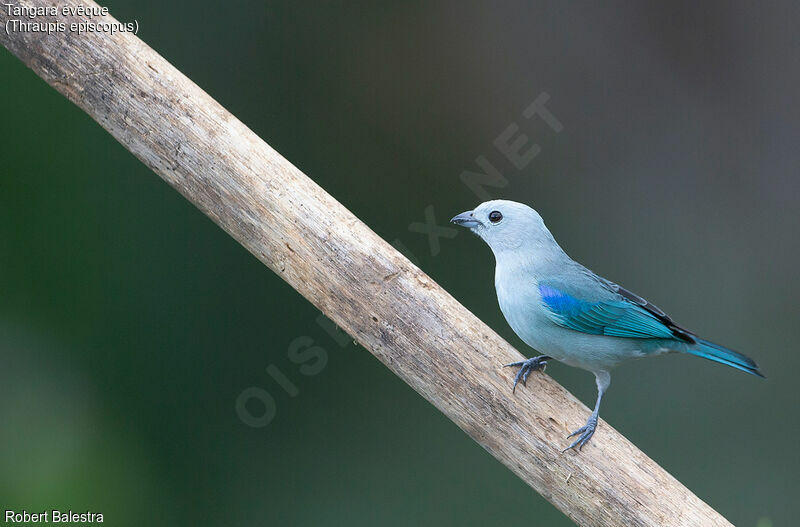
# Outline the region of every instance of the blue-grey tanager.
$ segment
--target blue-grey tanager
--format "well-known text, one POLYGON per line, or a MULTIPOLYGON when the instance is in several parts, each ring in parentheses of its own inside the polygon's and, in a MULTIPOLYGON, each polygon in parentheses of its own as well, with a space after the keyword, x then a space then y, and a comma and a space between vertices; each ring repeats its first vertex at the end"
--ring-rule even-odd
POLYGON ((543 354, 508 366, 520 367, 514 380, 514 390, 520 380, 524 385, 531 371, 542 369, 551 358, 595 373, 598 392, 596 404, 586 424, 567 437, 579 436, 566 450, 585 445, 595 432, 601 400, 610 383, 610 370, 622 360, 671 352, 689 353, 762 377, 756 363, 746 356, 700 338, 677 324, 658 307, 614 283, 599 276, 570 258, 557 243, 537 212, 526 205, 506 200, 487 201, 453 218, 451 222, 468 228, 487 243, 493 252, 496 260, 495 285, 500 308, 511 327, 524 342, 543 354))

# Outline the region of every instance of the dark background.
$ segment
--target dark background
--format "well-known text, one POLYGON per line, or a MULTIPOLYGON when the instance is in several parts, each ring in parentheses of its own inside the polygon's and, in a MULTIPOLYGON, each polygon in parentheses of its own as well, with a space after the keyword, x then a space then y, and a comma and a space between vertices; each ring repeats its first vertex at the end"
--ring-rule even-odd
MULTIPOLYGON (((681 324, 756 358, 769 378, 766 382, 690 356, 672 356, 626 364, 617 369, 601 415, 696 493, 738 526, 791 525, 797 518, 798 457, 798 256, 798 19, 800 4, 789 1, 761 5, 742 2, 583 2, 453 3, 212 2, 111 1, 107 4, 119 21, 139 20, 141 37, 385 238, 405 245, 429 274, 511 342, 532 353, 511 333, 496 304, 491 251, 463 231, 432 253, 426 236, 408 229, 431 205, 438 224, 481 201, 458 178, 483 154, 509 181, 491 193, 537 207, 564 248, 582 263, 659 304, 681 324), (491 145, 495 137, 514 122, 542 152, 520 171, 491 145), (565 126, 559 133, 520 112, 542 92, 550 95, 548 107, 565 126)), ((101 511, 112 525, 435 525, 570 525, 569 521, 356 344, 342 347, 316 322, 319 312, 114 141, 105 131, 3 50, 0 54, 3 141, 0 190, 0 507, 33 511, 54 508, 101 511), (275 417, 264 429, 245 426, 234 407, 240 392, 255 385, 275 399, 275 417), (305 335, 327 351, 328 363, 318 375, 305 377, 286 355, 291 342, 305 335), (271 364, 297 386, 292 398, 266 371, 271 364)), ((590 405, 596 394, 591 374, 555 363, 547 371, 590 405)))

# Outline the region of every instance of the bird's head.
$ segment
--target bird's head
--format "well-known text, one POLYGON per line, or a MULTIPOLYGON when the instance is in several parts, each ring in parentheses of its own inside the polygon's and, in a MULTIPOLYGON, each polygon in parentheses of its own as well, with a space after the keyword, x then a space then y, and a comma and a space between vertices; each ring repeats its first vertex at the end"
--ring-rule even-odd
POLYGON ((532 250, 548 248, 558 246, 538 213, 529 206, 516 202, 505 200, 492 200, 480 204, 473 210, 462 213, 451 219, 452 223, 466 227, 485 241, 490 247, 496 256, 506 251, 517 251, 522 247, 526 247, 532 250))

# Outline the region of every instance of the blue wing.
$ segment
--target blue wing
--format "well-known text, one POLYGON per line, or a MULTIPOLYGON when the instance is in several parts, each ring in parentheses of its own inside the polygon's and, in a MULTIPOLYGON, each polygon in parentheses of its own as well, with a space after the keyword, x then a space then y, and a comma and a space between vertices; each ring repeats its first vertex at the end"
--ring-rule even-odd
POLYGON ((674 326, 668 318, 648 309, 643 305, 631 301, 617 292, 608 298, 591 301, 583 300, 565 292, 565 288, 555 284, 545 282, 539 284, 538 289, 544 303, 553 321, 563 327, 590 334, 632 338, 662 338, 667 339, 682 338, 682 334, 676 334, 674 326))

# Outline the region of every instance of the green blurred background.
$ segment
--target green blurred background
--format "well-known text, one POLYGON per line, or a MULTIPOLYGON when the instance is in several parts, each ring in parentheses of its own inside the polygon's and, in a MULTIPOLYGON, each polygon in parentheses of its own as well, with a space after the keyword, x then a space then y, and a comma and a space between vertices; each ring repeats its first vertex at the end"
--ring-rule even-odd
MULTIPOLYGON (((494 295, 492 253, 477 239, 461 231, 432 252, 427 236, 409 229, 431 207, 439 223, 481 201, 458 178, 483 154, 509 181, 492 194, 532 204, 573 258, 655 302, 690 329, 756 357, 769 379, 765 382, 699 359, 673 356, 621 365, 605 400, 602 416, 736 525, 792 525, 797 517, 798 473, 798 277, 798 58, 797 2, 620 2, 452 3, 210 2, 112 1, 106 3, 119 21, 139 20, 141 37, 385 238, 400 241, 430 275, 524 353, 530 353, 504 322, 494 295), (542 149, 522 171, 512 167, 491 142, 513 123, 542 149), (556 134, 539 119, 522 119, 521 111, 542 92, 564 129, 556 134)), ((3 49, 0 53, 3 141, 0 196, 0 507, 33 511, 54 508, 101 511, 111 525, 571 525, 569 520, 526 486, 363 349, 334 339, 317 321, 319 312, 120 146, 96 124, 3 49), (247 427, 236 410, 237 397, 251 386, 265 391, 275 402, 274 417, 267 427, 247 427), (327 352, 327 364, 317 375, 307 376, 286 355, 291 342, 306 336, 327 352), (292 398, 266 370, 272 365, 298 388, 292 398)), ((547 371, 590 405, 596 394, 591 374, 554 363, 547 371)))

